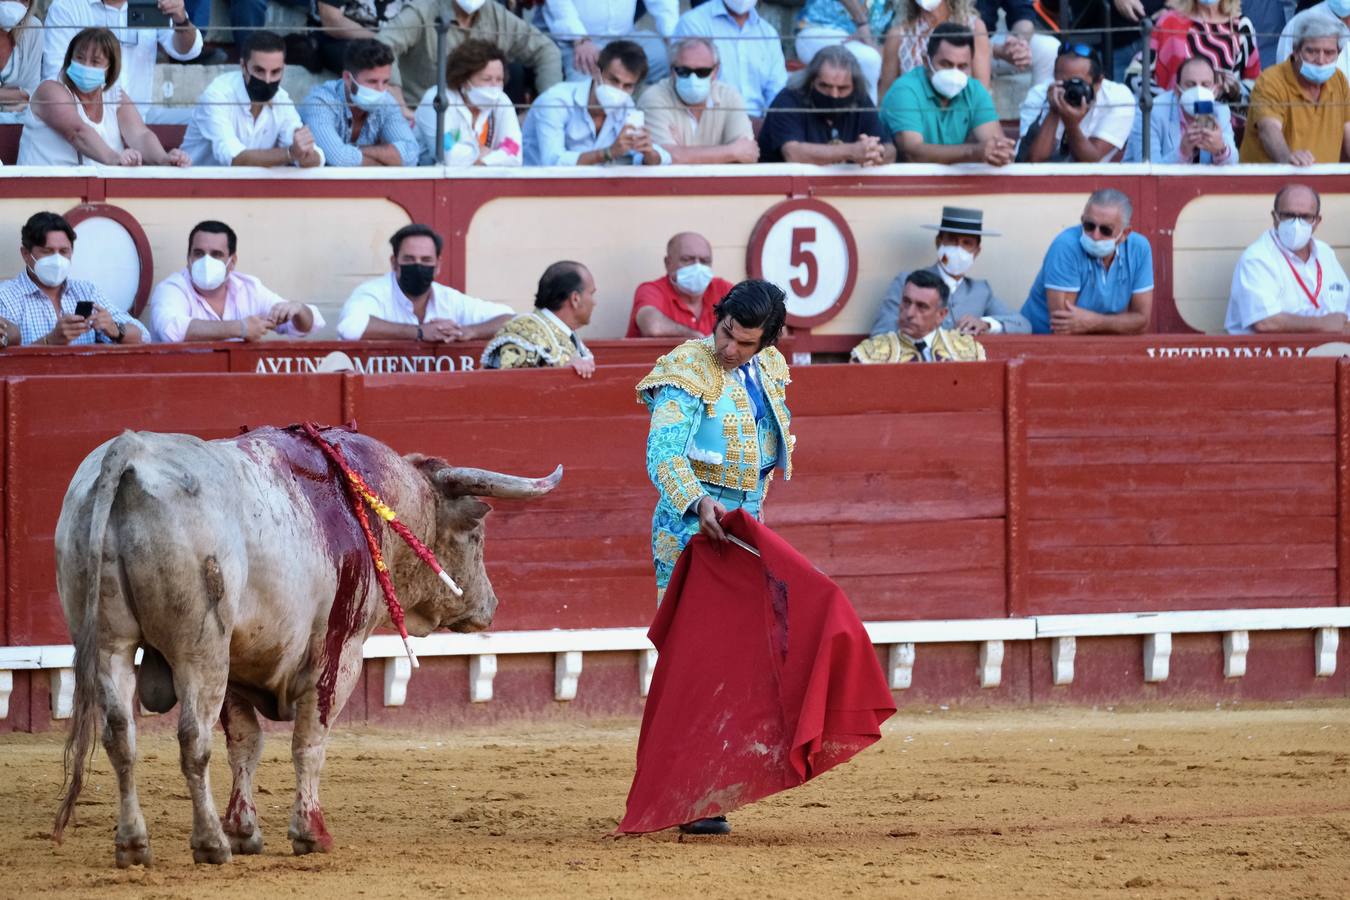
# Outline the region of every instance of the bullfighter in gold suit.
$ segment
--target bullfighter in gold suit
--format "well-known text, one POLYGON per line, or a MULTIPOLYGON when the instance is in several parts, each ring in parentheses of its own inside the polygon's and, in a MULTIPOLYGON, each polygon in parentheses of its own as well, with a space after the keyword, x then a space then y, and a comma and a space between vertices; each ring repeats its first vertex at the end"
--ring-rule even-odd
POLYGON ((940 324, 946 315, 949 293, 947 285, 936 275, 926 270, 912 272, 904 283, 897 330, 869 338, 852 349, 851 361, 863 363, 884 363, 974 361, 986 359, 984 348, 972 336, 941 328, 940 324))

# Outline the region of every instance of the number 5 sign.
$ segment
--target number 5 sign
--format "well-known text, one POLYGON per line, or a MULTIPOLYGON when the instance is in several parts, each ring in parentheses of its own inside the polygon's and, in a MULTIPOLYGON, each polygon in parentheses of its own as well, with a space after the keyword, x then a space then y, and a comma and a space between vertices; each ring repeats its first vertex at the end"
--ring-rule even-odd
POLYGON ((848 299, 856 282, 858 256, 855 242, 848 225, 836 209, 816 199, 793 199, 779 203, 766 212, 755 225, 747 249, 746 269, 750 277, 766 279, 786 291, 787 323, 794 327, 811 327, 824 323, 838 314, 848 299))

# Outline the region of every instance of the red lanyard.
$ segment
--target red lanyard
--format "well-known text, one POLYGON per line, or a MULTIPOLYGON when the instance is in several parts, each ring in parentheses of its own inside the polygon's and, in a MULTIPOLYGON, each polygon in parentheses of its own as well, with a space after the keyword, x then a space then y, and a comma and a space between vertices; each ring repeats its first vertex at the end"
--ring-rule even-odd
POLYGON ((1290 269, 1299 286, 1315 308, 1321 310, 1317 298, 1320 294, 1323 281, 1323 272, 1320 260, 1316 262, 1317 279, 1315 291, 1310 292, 1298 272, 1292 261, 1287 255, 1281 254, 1285 256, 1286 262, 1290 269))

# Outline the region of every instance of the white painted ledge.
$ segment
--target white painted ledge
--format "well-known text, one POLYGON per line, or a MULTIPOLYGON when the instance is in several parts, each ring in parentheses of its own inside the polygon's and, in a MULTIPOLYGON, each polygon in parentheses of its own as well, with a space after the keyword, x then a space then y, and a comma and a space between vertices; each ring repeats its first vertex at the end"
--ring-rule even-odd
MULTIPOLYGON (((1173 633, 1223 633, 1224 678, 1245 677, 1250 630, 1311 630, 1315 632, 1314 672, 1321 678, 1336 673, 1340 628, 1350 627, 1350 607, 1301 608, 1039 616, 1013 619, 983 619, 864 622, 872 643, 887 648, 887 677, 892 690, 910 689, 921 643, 980 643, 977 678, 982 688, 1000 687, 1007 642, 1049 638, 1053 684, 1066 685, 1074 682, 1077 637, 1143 636, 1143 680, 1157 684, 1169 678, 1173 633)), ((647 697, 658 657, 643 628, 603 628, 575 630, 502 631, 471 634, 436 634, 409 640, 418 657, 464 656, 469 658, 468 696, 473 703, 492 701, 499 654, 553 654, 556 699, 565 702, 576 698, 587 652, 636 652, 639 696, 647 697)), ((48 670, 50 680, 53 718, 68 718, 73 706, 74 652, 72 645, 0 646, 0 718, 8 717, 14 670, 48 670)), ((384 660, 384 705, 404 706, 413 672, 397 635, 376 635, 365 641, 363 658, 384 660)))

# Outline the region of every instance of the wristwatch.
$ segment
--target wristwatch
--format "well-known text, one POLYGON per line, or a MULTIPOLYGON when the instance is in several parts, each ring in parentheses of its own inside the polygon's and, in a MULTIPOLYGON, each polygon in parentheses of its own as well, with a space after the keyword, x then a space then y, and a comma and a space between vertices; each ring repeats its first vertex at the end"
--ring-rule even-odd
POLYGON ((120 344, 124 339, 126 330, 124 324, 120 322, 117 323, 117 334, 113 341, 120 344))

